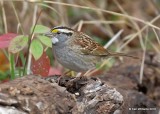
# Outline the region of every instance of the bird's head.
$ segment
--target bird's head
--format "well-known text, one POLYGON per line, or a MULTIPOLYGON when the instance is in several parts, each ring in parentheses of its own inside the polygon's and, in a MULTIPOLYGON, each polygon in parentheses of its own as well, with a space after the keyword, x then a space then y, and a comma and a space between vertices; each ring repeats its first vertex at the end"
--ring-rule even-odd
POLYGON ((52 44, 54 45, 58 43, 62 43, 66 41, 73 35, 74 31, 74 30, 68 27, 63 26, 60 26, 52 28, 49 32, 45 33, 44 35, 51 38, 52 40, 52 44))

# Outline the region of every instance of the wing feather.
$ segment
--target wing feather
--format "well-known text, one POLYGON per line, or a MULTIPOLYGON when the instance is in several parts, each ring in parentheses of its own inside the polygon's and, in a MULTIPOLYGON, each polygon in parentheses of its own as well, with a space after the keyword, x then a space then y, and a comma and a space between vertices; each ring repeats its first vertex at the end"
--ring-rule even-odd
POLYGON ((83 33, 80 33, 81 37, 78 37, 78 35, 76 39, 75 37, 74 43, 78 45, 79 45, 80 50, 82 53, 83 54, 89 55, 100 56, 105 56, 109 55, 109 52, 104 48, 102 47, 104 46, 102 46, 93 40, 87 35, 83 33))

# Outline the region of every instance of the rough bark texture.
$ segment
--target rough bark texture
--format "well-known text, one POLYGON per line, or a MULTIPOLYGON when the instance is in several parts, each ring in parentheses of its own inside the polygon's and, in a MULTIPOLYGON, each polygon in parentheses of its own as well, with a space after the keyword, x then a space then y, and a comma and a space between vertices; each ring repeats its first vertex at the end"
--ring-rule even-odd
POLYGON ((145 62, 144 67, 144 73, 142 83, 139 82, 139 77, 141 62, 133 59, 126 58, 123 63, 119 62, 109 71, 104 75, 98 78, 87 78, 83 77, 79 78, 75 78, 63 77, 59 79, 59 76, 55 76, 44 78, 37 76, 26 76, 6 83, 0 84, 0 114, 158 114, 160 105, 160 74, 159 70, 160 66, 160 62, 157 61, 157 56, 151 53, 147 53, 145 62))
POLYGON ((103 114, 101 113, 107 114, 112 113, 122 105, 123 101, 123 96, 115 89, 108 86, 104 83, 97 79, 77 78, 73 78, 73 79, 66 77, 62 77, 59 81, 60 86, 56 83, 57 77, 50 77, 46 79, 41 78, 37 76, 26 76, 0 85, 0 114, 85 114, 83 113, 90 114, 103 114))

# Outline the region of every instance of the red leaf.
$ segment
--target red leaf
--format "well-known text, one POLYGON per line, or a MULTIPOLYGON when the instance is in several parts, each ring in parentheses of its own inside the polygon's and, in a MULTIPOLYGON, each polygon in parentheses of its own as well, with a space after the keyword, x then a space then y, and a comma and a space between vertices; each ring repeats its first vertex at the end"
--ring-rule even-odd
POLYGON ((53 68, 51 67, 49 71, 49 76, 52 75, 56 75, 54 74, 58 75, 62 75, 62 69, 58 68, 53 68))
POLYGON ((32 62, 31 69, 33 73, 33 74, 40 75, 46 77, 44 76, 48 76, 50 67, 50 60, 48 56, 47 57, 46 52, 44 52, 42 56, 37 60, 34 59, 34 57, 32 57, 32 62))
POLYGON ((8 47, 11 40, 12 39, 18 35, 19 34, 11 33, 6 33, 8 34, 4 34, 0 36, 0 49, 3 48, 4 48, 8 47))
POLYGON ((9 82, 9 78, 2 80, 2 83, 9 82))

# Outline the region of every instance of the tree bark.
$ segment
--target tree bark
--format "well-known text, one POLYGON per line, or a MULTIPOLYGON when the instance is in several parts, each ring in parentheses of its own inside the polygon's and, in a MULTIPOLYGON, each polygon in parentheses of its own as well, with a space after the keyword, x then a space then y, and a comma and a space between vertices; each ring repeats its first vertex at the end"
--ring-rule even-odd
POLYGON ((123 102, 123 96, 114 88, 108 86, 108 85, 97 78, 75 78, 63 77, 59 80, 57 76, 50 77, 46 78, 42 78, 38 76, 35 76, 31 75, 29 76, 25 76, 6 83, 1 84, 0 87, 0 114, 112 114, 115 110, 119 109, 123 102), (55 82, 58 80, 59 81, 59 85, 55 82))
POLYGON ((139 78, 141 62, 133 59, 126 58, 123 63, 118 63, 117 66, 112 67, 106 74, 98 78, 93 78, 79 77, 73 78, 65 76, 59 78, 59 76, 54 76, 43 78, 36 76, 31 75, 22 77, 6 83, 0 84, 0 114, 157 114, 159 113, 160 99, 159 101, 160 96, 159 92, 160 78, 159 79, 160 74, 159 70, 160 64, 158 61, 159 56, 151 53, 146 53, 146 59, 144 65, 144 76, 141 84, 139 78))

